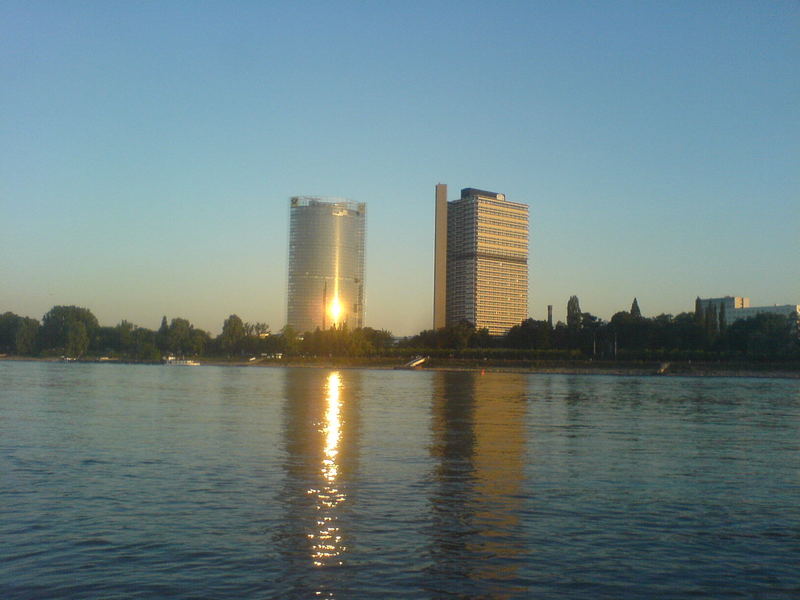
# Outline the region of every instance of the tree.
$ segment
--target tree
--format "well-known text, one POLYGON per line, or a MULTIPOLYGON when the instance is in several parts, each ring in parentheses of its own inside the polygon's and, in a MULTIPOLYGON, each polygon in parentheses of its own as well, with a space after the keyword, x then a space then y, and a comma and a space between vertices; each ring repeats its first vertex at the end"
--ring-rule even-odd
POLYGON ((650 320, 639 317, 638 319, 625 310, 614 314, 610 322, 611 330, 615 337, 618 348, 623 349, 631 349, 640 350, 646 348, 649 335, 650 320))
POLYGON ((169 328, 167 318, 164 314, 160 326, 156 334, 156 345, 160 351, 165 352, 168 350, 169 342, 169 328))
POLYGON ((37 349, 37 340, 39 328, 39 322, 33 318, 23 317, 20 322, 15 337, 15 349, 17 354, 22 355, 31 355, 36 353, 37 349))
POLYGON ((0 315, 0 351, 5 352, 11 352, 15 351, 17 334, 23 318, 11 312, 7 312, 0 315))
POLYGON ((300 342, 298 333, 292 326, 287 324, 282 328, 280 336, 282 341, 281 345, 283 352, 291 355, 298 354, 300 347, 300 342))
POLYGON ((581 322, 582 314, 580 308, 578 297, 573 295, 568 301, 567 306, 567 318, 568 340, 568 345, 571 349, 577 347, 579 343, 579 337, 581 326, 581 322))
POLYGON ((551 343, 551 329, 547 321, 538 321, 529 318, 514 326, 508 331, 505 337, 505 343, 508 347, 524 349, 545 349, 550 347, 551 343))
POLYGON ((580 329, 581 321, 581 312, 578 297, 573 295, 568 301, 567 306, 567 327, 572 331, 577 331, 580 329))
POLYGON ((366 339, 376 351, 380 352, 389 348, 394 344, 394 339, 391 331, 385 330, 378 330, 368 327, 364 327, 361 331, 366 339))
POLYGON ((155 331, 144 328, 134 328, 131 333, 131 346, 129 351, 132 355, 141 360, 156 360, 160 357, 160 352, 156 342, 157 334, 155 331))
POLYGON ((630 314, 633 318, 637 319, 641 319, 642 315, 639 307, 637 298, 634 298, 631 307, 630 314))
POLYGON ((189 350, 191 345, 193 327, 188 320, 181 318, 174 318, 171 322, 167 334, 167 349, 174 353, 183 354, 189 350))
POLYGON ((242 319, 233 313, 224 321, 222 331, 220 335, 220 345, 228 354, 232 354, 240 350, 242 340, 245 338, 245 327, 242 319))
POLYGON ((602 320, 591 313, 586 312, 581 314, 581 324, 580 347, 583 352, 588 355, 595 356, 598 351, 598 342, 602 343, 602 337, 600 332, 603 330, 604 324, 602 320))
POLYGON ((728 327, 726 336, 732 350, 741 352, 752 358, 777 358, 797 355, 798 349, 798 342, 796 324, 796 318, 777 314, 763 313, 747 319, 737 320, 728 327))
POLYGON ((705 317, 702 302, 699 296, 697 296, 695 302, 694 320, 699 326, 704 326, 705 321, 705 317))
POLYGON ((719 331, 719 322, 717 314, 716 304, 710 303, 705 311, 704 318, 704 324, 706 339, 706 343, 708 347, 713 346, 717 339, 719 331))
POLYGON ((697 350, 702 349, 703 345, 704 333, 703 327, 697 321, 695 314, 685 312, 675 316, 671 325, 677 340, 676 348, 684 350, 697 350))
POLYGON ((457 323, 449 325, 439 330, 438 333, 441 337, 442 347, 453 349, 462 349, 467 347, 471 339, 476 332, 475 326, 470 322, 466 320, 462 320, 457 323))
POLYGON ((258 322, 252 325, 252 329, 253 335, 260 337, 266 335, 270 333, 270 328, 268 324, 258 322))
POLYGON ((89 344, 89 338, 86 327, 83 321, 76 320, 72 320, 68 322, 66 329, 67 331, 67 336, 65 348, 65 352, 67 356, 78 358, 84 354, 88 348, 89 344))
POLYGON ((92 339, 99 326, 97 319, 89 309, 75 306, 55 306, 43 316, 40 334, 41 333, 42 346, 46 349, 62 349, 66 347, 68 342, 68 331, 72 322, 81 323, 88 342, 92 339))
POLYGON ((490 334, 488 328, 484 327, 475 331, 471 336, 468 343, 470 347, 489 348, 494 346, 494 340, 490 334))
POLYGON ((116 327, 118 343, 118 348, 120 352, 128 353, 133 350, 135 326, 126 320, 122 320, 116 327))
POLYGON ((202 355, 209 343, 210 337, 208 333, 203 330, 197 329, 192 329, 188 349, 193 355, 202 355))

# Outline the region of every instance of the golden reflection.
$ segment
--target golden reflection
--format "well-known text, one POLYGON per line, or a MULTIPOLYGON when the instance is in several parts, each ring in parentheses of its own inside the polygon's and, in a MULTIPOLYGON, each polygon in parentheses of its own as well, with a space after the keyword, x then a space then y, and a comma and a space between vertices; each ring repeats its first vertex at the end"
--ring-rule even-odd
POLYGON ((431 450, 438 463, 435 474, 440 484, 430 499, 435 523, 432 573, 437 577, 442 574, 450 580, 469 582, 475 597, 508 598, 525 596, 526 592, 519 584, 519 564, 526 550, 521 519, 523 508, 526 450, 526 378, 521 374, 436 373, 431 422, 433 438, 431 450))
POLYGON ((333 372, 328 375, 325 388, 326 396, 326 408, 323 422, 319 424, 318 432, 323 435, 325 441, 322 458, 321 471, 323 483, 321 489, 309 489, 308 494, 315 496, 318 514, 315 531, 307 535, 312 542, 311 549, 313 564, 319 567, 343 564, 339 557, 346 549, 342 542, 342 536, 337 522, 336 507, 346 499, 346 495, 337 488, 337 480, 339 469, 337 460, 342 429, 341 412, 341 375, 337 372, 333 372))
MULTIPOLYGON (((331 319, 331 325, 335 326, 339 324, 342 316, 343 308, 338 296, 337 294, 329 305, 328 310, 329 315, 331 319)), ((338 280, 336 280, 336 287, 338 287, 338 280)))

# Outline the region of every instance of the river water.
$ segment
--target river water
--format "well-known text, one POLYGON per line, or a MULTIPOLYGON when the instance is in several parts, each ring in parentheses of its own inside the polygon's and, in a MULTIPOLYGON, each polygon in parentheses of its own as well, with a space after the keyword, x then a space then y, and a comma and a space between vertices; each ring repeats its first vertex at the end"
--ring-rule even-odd
POLYGON ((497 374, 487 373, 61 364, 5 361, 0 370, 0 598, 800 598, 800 384, 799 380, 497 374))

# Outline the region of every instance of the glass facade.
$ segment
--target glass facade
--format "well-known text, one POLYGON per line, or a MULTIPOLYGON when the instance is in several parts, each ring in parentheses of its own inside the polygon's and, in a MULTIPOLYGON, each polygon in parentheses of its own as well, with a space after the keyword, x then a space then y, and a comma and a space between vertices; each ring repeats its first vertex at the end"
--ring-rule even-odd
POLYGON ((351 329, 363 327, 364 311, 365 232, 366 204, 336 198, 292 197, 290 204, 289 268, 287 324, 299 333, 345 325, 351 329))

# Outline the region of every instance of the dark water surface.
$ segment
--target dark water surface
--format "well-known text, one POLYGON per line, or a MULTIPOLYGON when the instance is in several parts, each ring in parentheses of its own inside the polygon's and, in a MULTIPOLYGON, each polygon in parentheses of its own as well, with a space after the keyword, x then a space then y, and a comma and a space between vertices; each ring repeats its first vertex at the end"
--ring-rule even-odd
POLYGON ((0 598, 800 598, 800 381, 409 372, 349 370, 139 366, 0 362, 0 598))

